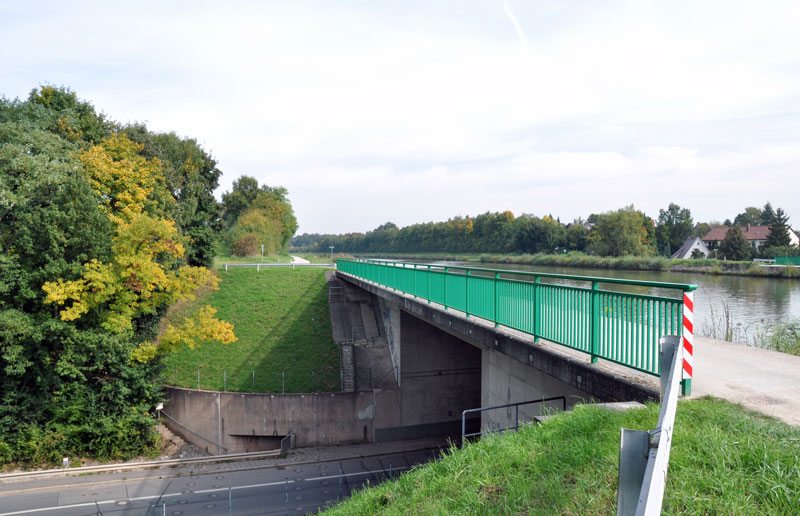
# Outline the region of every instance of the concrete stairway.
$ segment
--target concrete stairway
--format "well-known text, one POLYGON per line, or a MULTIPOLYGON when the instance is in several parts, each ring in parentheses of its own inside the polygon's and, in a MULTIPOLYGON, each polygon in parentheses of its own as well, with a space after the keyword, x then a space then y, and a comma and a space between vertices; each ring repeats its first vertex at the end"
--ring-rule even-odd
POLYGON ((353 344, 341 344, 341 372, 342 392, 351 392, 355 390, 355 374, 353 344))
POLYGON ((380 336, 380 332, 378 326, 374 311, 371 304, 364 303, 360 303, 361 318, 363 323, 365 337, 367 339, 380 336))

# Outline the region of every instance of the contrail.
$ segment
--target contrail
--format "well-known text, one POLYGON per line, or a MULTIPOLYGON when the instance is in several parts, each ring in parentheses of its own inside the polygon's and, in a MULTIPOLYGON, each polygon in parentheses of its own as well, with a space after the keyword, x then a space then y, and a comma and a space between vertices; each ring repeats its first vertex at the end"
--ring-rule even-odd
POLYGON ((516 31, 518 36, 527 49, 532 49, 521 27, 515 14, 512 9, 511 5, 510 0, 505 0, 504 5, 504 10, 514 27, 516 31))

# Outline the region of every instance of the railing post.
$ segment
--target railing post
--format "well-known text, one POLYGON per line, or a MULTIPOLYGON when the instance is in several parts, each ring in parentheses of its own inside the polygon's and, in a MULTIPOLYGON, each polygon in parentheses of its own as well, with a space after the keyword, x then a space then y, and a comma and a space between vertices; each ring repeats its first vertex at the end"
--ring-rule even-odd
POLYGON ((683 354, 681 392, 682 396, 687 396, 691 395, 691 388, 693 372, 693 292, 689 291, 683 291, 683 308, 682 337, 683 354))
POLYGON ((413 288, 414 288, 413 296, 416 300, 417 296, 417 264, 414 264, 413 270, 414 282, 413 288))
POLYGON ((599 327, 600 319, 600 305, 599 282, 593 281, 592 283, 591 300, 592 305, 591 316, 591 363, 598 363, 598 354, 600 335, 599 327))
POLYGON ((447 289, 448 271, 448 267, 444 267, 444 300, 443 298, 444 309, 446 310, 448 309, 447 300, 447 289))
POLYGON ((430 289, 431 266, 429 264, 427 267, 427 300, 428 304, 431 304, 431 297, 432 297, 430 289))
POLYGON ((496 272, 494 282, 494 311, 493 315, 494 323, 494 327, 497 328, 499 323, 498 322, 498 285, 500 274, 499 272, 496 272))
POLYGON ((534 319, 533 324, 534 342, 540 342, 541 326, 541 314, 540 291, 541 278, 537 276, 534 281, 533 304, 533 317, 534 319))
POLYGON ((469 311, 469 297, 468 293, 469 279, 471 271, 472 270, 468 269, 466 270, 465 279, 465 305, 464 307, 467 320, 470 316, 469 311))

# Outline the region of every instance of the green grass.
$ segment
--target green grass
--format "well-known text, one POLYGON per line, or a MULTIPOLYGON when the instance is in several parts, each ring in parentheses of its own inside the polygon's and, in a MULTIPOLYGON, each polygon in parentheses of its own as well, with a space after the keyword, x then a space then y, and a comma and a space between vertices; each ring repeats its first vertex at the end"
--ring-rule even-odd
POLYGON ((290 255, 270 255, 262 257, 261 254, 247 257, 231 256, 217 256, 214 260, 214 267, 217 268, 225 264, 240 263, 289 263, 293 260, 290 255))
POLYGON ((218 317, 233 324, 238 341, 228 345, 217 342, 206 343, 193 350, 184 349, 163 358, 165 384, 197 388, 197 370, 200 369, 200 385, 201 389, 224 390, 223 369, 227 375, 227 391, 281 393, 283 371, 285 371, 285 392, 340 391, 340 361, 338 345, 333 343, 324 270, 307 268, 277 268, 273 269, 237 268, 218 272, 221 279, 219 290, 200 294, 197 302, 173 308, 167 319, 177 321, 181 315, 191 313, 200 304, 208 304, 217 309, 218 317))
MULTIPOLYGON (((649 430, 656 426, 659 406, 619 413, 584 404, 541 425, 526 426, 517 433, 488 437, 461 450, 452 448, 443 459, 415 469, 395 480, 358 492, 349 500, 329 510, 332 515, 508 515, 607 515, 616 513, 618 462, 620 427, 649 430)), ((663 514, 797 515, 800 508, 800 430, 718 399, 704 398, 680 402, 677 416, 663 514)))
POLYGON ((800 356, 800 319, 793 319, 795 320, 783 321, 767 325, 758 329, 755 336, 754 341, 756 346, 766 349, 800 356))

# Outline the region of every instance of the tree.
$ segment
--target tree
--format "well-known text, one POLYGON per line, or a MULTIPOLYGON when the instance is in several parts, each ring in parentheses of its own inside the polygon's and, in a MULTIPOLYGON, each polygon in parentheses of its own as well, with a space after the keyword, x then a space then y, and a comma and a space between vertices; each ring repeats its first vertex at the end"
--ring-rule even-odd
POLYGON ((720 245, 720 252, 727 260, 749 260, 751 256, 751 248, 744 236, 739 226, 734 226, 728 229, 725 237, 720 245))
POLYGON ((193 346, 208 338, 232 338, 229 325, 216 319, 208 307, 176 327, 167 327, 158 345, 152 342, 154 329, 170 301, 189 297, 196 285, 213 283, 208 270, 186 264, 184 249, 189 243, 174 220, 180 204, 164 175, 163 160, 145 153, 143 147, 113 132, 117 126, 65 88, 44 87, 33 91, 27 102, 0 100, 0 371, 0 461, 21 460, 37 464, 54 462, 64 456, 129 457, 145 453, 159 438, 153 430, 152 408, 160 399, 158 354, 182 345, 193 346))
POLYGON ((235 180, 234 179, 231 192, 226 192, 222 194, 223 219, 227 227, 231 227, 242 212, 249 208, 258 195, 259 191, 258 181, 254 178, 249 176, 244 175, 235 180))
POLYGON ((186 246, 185 259, 189 265, 208 267, 212 265, 218 240, 223 227, 220 206, 212 193, 218 186, 221 173, 213 157, 200 146, 194 139, 178 137, 175 133, 150 133, 144 124, 133 124, 124 128, 124 135, 143 146, 139 153, 146 158, 157 158, 160 162, 167 189, 175 201, 174 218, 181 234, 189 237, 186 246))
POLYGON ((658 244, 658 248, 665 256, 671 256, 674 251, 680 248, 684 241, 692 234, 693 224, 691 213, 688 209, 683 208, 676 204, 670 203, 667 210, 659 210, 658 227, 656 234, 658 244))
POLYGON ((587 246, 589 230, 585 228, 579 220, 577 220, 568 226, 567 231, 567 246, 570 250, 577 251, 583 251, 587 246))
POLYGON ((772 217, 772 222, 770 226, 770 233, 764 245, 766 248, 777 247, 783 247, 791 245, 788 222, 789 218, 784 212, 782 208, 778 208, 774 215, 772 217))
POLYGON ((761 224, 764 225, 771 226, 775 222, 775 218, 776 214, 770 202, 767 202, 762 209, 761 224))
MULTIPOLYGON (((736 216, 732 224, 733 225, 741 226, 752 225, 761 225, 763 215, 761 210, 755 207, 747 207, 744 211, 736 216)), ((725 225, 731 225, 730 223, 725 225)))
POLYGON ((592 251, 602 256, 622 256, 626 255, 641 256, 652 256, 655 251, 655 243, 652 234, 652 221, 643 213, 635 209, 632 204, 624 208, 602 214, 597 216, 597 222, 590 236, 592 251))
POLYGON ((545 216, 541 218, 528 214, 524 214, 516 219, 517 225, 515 240, 515 248, 523 252, 530 253, 549 253, 554 252, 556 248, 566 246, 567 240, 567 233, 565 228, 558 222, 549 216, 545 216))
POLYGON ((259 186, 257 179, 247 176, 242 176, 233 182, 233 190, 222 195, 223 217, 228 228, 227 237, 227 245, 232 250, 236 247, 238 252, 245 252, 249 247, 237 243, 246 232, 260 239, 258 245, 264 244, 266 248, 274 249, 271 253, 285 251, 298 226, 288 195, 286 188, 282 187, 259 186), (258 220, 263 222, 261 229, 255 229, 253 225, 258 220), (240 218, 249 213, 246 224, 240 223, 240 218), (251 228, 243 233, 242 225, 251 228), (258 210, 259 215, 255 216, 251 210, 258 210), (272 245, 272 241, 278 241, 277 247, 272 245))
MULTIPOLYGON (((193 298, 195 291, 202 286, 216 288, 218 280, 207 268, 179 264, 186 249, 173 221, 163 218, 173 200, 168 196, 158 160, 146 160, 136 154, 140 147, 123 136, 114 135, 80 155, 88 179, 100 202, 99 207, 115 228, 111 257, 107 262, 93 258, 85 263, 80 278, 45 282, 42 288, 47 294, 45 302, 65 307, 59 310, 62 321, 73 321, 97 309, 101 327, 112 334, 132 331, 137 318, 179 301, 193 298)), ((229 324, 226 330, 217 339, 228 343, 236 339, 229 324)), ((137 357, 152 359, 154 347, 145 345, 148 354, 137 357)))
POLYGON ((700 249, 694 249, 691 254, 691 259, 701 259, 705 258, 704 254, 703 253, 700 249))

